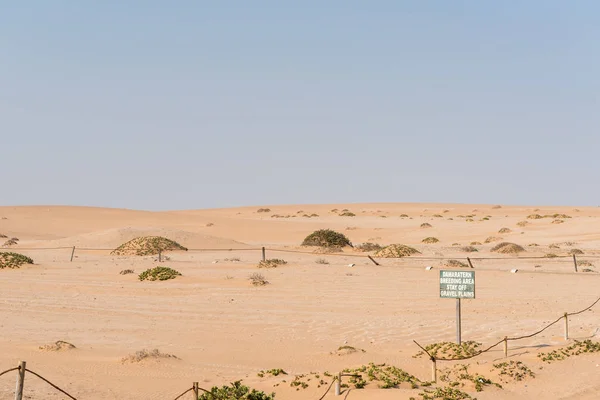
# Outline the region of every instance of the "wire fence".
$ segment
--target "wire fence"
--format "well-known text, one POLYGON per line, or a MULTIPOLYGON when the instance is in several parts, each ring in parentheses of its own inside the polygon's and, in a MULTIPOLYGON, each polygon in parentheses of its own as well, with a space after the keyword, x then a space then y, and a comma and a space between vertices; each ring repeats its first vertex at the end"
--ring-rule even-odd
MULTIPOLYGON (((395 258, 379 257, 373 254, 360 254, 348 252, 323 252, 284 248, 265 247, 213 248, 188 248, 187 253, 255 252, 259 252, 259 256, 263 261, 267 259, 267 253, 307 254, 317 257, 335 257, 367 260, 376 265, 394 265, 400 262, 417 264, 423 262, 441 262, 451 260, 466 260, 465 267, 474 268, 481 267, 477 263, 498 262, 520 262, 539 261, 548 264, 558 264, 562 266, 572 268, 575 272, 579 272, 580 267, 586 267, 593 266, 588 260, 600 259, 600 255, 592 254, 582 254, 530 256, 509 255, 501 256, 479 256, 472 254, 466 257, 458 255, 450 256, 415 256, 395 258)), ((63 250, 68 251, 65 258, 72 262, 82 253, 108 253, 101 256, 124 257, 136 257, 115 254, 114 249, 108 248, 79 247, 75 246, 49 247, 15 247, 3 247, 0 252, 15 251, 33 252, 38 251, 58 251, 63 250)), ((163 252, 159 250, 156 254, 148 254, 157 257, 159 262, 163 261, 163 252)), ((584 268, 585 272, 593 272, 592 270, 584 268)))
POLYGON ((564 339, 569 340, 568 317, 578 315, 590 310, 600 302, 600 297, 589 306, 579 311, 570 313, 566 312, 554 321, 534 333, 515 337, 510 337, 506 336, 501 340, 486 348, 473 354, 466 356, 450 358, 437 357, 429 352, 429 351, 415 340, 412 341, 426 354, 427 354, 432 362, 432 380, 437 382, 437 361, 463 361, 477 357, 492 350, 501 344, 504 344, 504 356, 508 358, 508 342, 512 341, 516 341, 533 337, 538 335, 563 320, 565 324, 564 339))

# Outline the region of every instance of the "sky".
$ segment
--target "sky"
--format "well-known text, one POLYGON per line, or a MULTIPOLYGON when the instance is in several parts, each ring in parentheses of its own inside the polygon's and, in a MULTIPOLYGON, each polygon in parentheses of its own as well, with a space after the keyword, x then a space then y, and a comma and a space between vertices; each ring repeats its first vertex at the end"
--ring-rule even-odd
POLYGON ((520 205, 600 206, 600 101, 600 3, 593 1, 467 1, 333 0, 273 1, 43 0, 0 0, 0 205, 79 205, 154 210, 196 209, 256 205, 375 202, 433 202, 520 205))

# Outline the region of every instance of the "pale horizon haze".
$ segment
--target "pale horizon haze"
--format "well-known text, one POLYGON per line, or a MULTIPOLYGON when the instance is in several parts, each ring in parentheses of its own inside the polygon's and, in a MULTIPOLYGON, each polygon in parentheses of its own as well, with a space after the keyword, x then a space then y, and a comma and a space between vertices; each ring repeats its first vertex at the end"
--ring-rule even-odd
POLYGON ((600 188, 596 181, 600 167, 600 75, 600 3, 589 1, 380 1, 222 2, 178 1, 4 1, 0 1, 0 136, 2 171, 0 205, 75 205, 157 210, 189 209, 278 204, 385 202, 416 202, 596 206, 600 203, 600 188))

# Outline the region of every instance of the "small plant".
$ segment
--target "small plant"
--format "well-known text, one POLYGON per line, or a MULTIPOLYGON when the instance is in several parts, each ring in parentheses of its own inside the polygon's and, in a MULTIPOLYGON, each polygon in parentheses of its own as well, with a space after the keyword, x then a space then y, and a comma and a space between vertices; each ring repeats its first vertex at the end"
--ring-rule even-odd
POLYGON ((340 213, 339 216, 344 217, 355 217, 356 215, 355 213, 348 211, 347 211, 340 213))
POLYGON ((572 249, 569 252, 570 255, 582 255, 585 253, 581 250, 576 248, 572 249))
POLYGON ((398 217, 403 218, 407 218, 410 216, 406 214, 402 214, 398 217))
POLYGON ((267 208, 259 208, 257 211, 257 213, 267 213, 271 212, 271 209, 267 208))
POLYGON ((160 266, 150 269, 148 269, 140 274, 138 277, 141 282, 146 280, 151 281, 163 281, 167 280, 174 279, 178 276, 182 275, 181 273, 175 270, 168 267, 160 266))
POLYGON ((486 238, 484 242, 485 243, 487 244, 490 243, 502 240, 502 238, 500 237, 491 236, 487 238, 486 238))
POLYGON ((572 356, 575 356, 586 353, 595 353, 600 352, 600 342, 594 342, 588 338, 587 340, 581 341, 575 340, 575 343, 567 347, 557 349, 547 353, 539 353, 538 356, 541 360, 550 363, 556 361, 560 361, 572 356))
POLYGON ((501 234, 511 233, 512 231, 511 229, 505 227, 503 228, 502 228, 497 232, 501 234))
POLYGON ((257 375, 258 377, 262 378, 266 376, 267 375, 276 376, 274 377, 281 375, 288 375, 287 372, 282 369, 272 369, 265 371, 261 370, 257 375))
POLYGON ((482 243, 477 241, 474 241, 470 243, 471 246, 482 245, 482 243))
POLYGON ((264 260, 261 260, 257 266, 259 268, 275 268, 281 265, 284 265, 288 263, 285 260, 281 259, 268 259, 264 260))
POLYGON ((233 257, 231 258, 225 258, 224 261, 229 262, 239 262, 242 260, 238 257, 233 257))
POLYGON ((355 375, 349 379, 349 383, 357 389, 361 389, 365 387, 368 382, 377 382, 380 389, 385 389, 398 388, 404 385, 408 388, 418 388, 421 381, 416 377, 397 367, 384 364, 379 364, 369 363, 368 365, 364 365, 357 368, 349 369, 344 369, 342 373, 355 375))
POLYGON ((586 260, 577 260, 577 266, 586 267, 592 267, 594 266, 590 261, 586 260))
POLYGON ((531 214, 527 216, 527 219, 541 219, 544 217, 539 214, 531 214))
POLYGON ((39 347, 40 350, 49 351, 61 351, 77 349, 74 345, 70 343, 65 341, 59 340, 54 343, 42 346, 39 347))
POLYGON ((472 246, 466 246, 461 248, 461 251, 466 252, 478 252, 478 249, 472 246))
POLYGON ((174 355, 163 353, 156 349, 150 351, 143 349, 145 350, 138 351, 126 357, 121 360, 124 364, 126 362, 136 363, 141 362, 148 359, 168 359, 172 358, 175 359, 179 359, 174 355))
POLYGON ((363 252, 368 252, 381 250, 384 247, 380 245, 379 244, 370 242, 366 242, 358 245, 354 247, 356 250, 363 252))
POLYGON ((428 244, 432 244, 440 242, 438 241, 440 240, 434 237, 427 237, 422 240, 422 243, 428 244))
POLYGON ((242 385, 241 381, 235 381, 229 385, 225 385, 221 387, 212 387, 209 393, 203 393, 199 395, 198 400, 274 400, 276 394, 267 394, 264 392, 249 388, 248 386, 242 385))
POLYGON ((458 389, 451 387, 439 387, 435 389, 424 389, 423 392, 419 393, 423 400, 475 400, 468 394, 458 389))
POLYGON ((18 243, 18 239, 16 238, 12 238, 4 242, 3 247, 8 247, 19 244, 18 243))
POLYGON ((520 381, 524 380, 528 378, 534 378, 535 376, 532 370, 528 367, 521 361, 512 361, 508 362, 502 362, 497 364, 493 364, 494 369, 497 370, 500 377, 500 380, 507 383, 511 381, 520 381))
POLYGON ((328 229, 322 229, 314 232, 307 236, 302 243, 302 246, 330 247, 343 247, 348 246, 352 247, 352 244, 348 238, 344 235, 338 232, 328 229))
MULTIPOLYGON (((452 342, 444 342, 434 343, 427 346, 425 348, 433 357, 440 358, 447 358, 458 359, 475 355, 480 353, 481 343, 473 341, 466 341, 459 344, 452 342)), ((413 356, 414 359, 426 355, 422 350, 413 356)))
POLYGON ((447 267, 456 268, 469 268, 470 266, 466 263, 459 261, 460 260, 450 259, 452 260, 448 260, 445 264, 447 267))
POLYGON ((121 275, 134 274, 134 270, 130 269, 125 269, 121 271, 120 272, 121 275))
POLYGON ((503 207, 500 205, 496 205, 491 208, 493 209, 499 209, 503 207))
POLYGON ((539 247, 539 244, 535 243, 532 243, 528 244, 528 247, 539 247))
POLYGON ((564 220, 558 219, 553 220, 551 223, 554 224, 560 224, 564 223, 564 220))
POLYGON ((433 217, 436 218, 442 218, 444 217, 440 214, 434 214, 433 217))
POLYGON ((528 221, 521 221, 517 223, 517 226, 522 227, 524 227, 528 225, 529 224, 528 221))
POLYGON ((424 229, 427 228, 431 228, 432 226, 432 225, 428 223, 424 223, 419 226, 424 229))
POLYGON ((549 253, 545 255, 544 258, 556 258, 559 256, 553 253, 549 253))
POLYGON ((33 264, 33 260, 30 258, 21 254, 12 252, 0 252, 0 269, 8 268, 11 269, 20 268, 24 264, 33 264))
POLYGON ((269 283, 263 275, 259 273, 252 273, 254 274, 250 275, 249 279, 254 286, 264 286, 268 284, 270 284, 269 283))
POLYGON ((315 263, 325 265, 330 264, 328 260, 321 258, 319 258, 315 260, 315 263))

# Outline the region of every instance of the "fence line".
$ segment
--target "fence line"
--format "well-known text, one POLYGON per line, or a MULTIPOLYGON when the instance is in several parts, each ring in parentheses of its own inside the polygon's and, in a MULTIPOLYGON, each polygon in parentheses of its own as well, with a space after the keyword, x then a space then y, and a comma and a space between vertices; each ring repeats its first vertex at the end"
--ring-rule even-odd
MULTIPOLYGON (((19 371, 19 375, 17 377, 17 386, 15 390, 15 400, 21 400, 23 396, 24 386, 24 378, 25 372, 32 374, 40 379, 55 389, 73 400, 77 400, 76 398, 50 381, 39 374, 26 368, 26 362, 21 360, 20 366, 6 370, 0 373, 1 376, 13 371, 19 371)), ((192 387, 186 390, 175 398, 174 400, 178 400, 187 394, 191 392, 193 393, 193 399, 198 400, 199 391, 201 391, 213 397, 214 397, 213 393, 206 389, 199 387, 198 382, 193 382, 192 387)), ((337 376, 333 377, 331 383, 323 395, 318 400, 323 400, 329 392, 334 384, 336 384, 335 391, 336 389, 336 396, 340 396, 341 378, 344 376, 361 376, 359 375, 339 373, 337 376)))
POLYGON ((565 312, 564 314, 557 319, 536 332, 532 334, 516 337, 510 337, 506 336, 501 340, 483 350, 469 356, 454 358, 439 358, 434 356, 415 340, 413 341, 423 352, 427 354, 432 362, 432 380, 437 382, 437 361, 461 361, 474 358, 491 350, 504 342, 504 356, 508 357, 508 342, 520 340, 533 337, 543 332, 550 327, 558 323, 563 319, 565 320, 565 340, 568 340, 568 317, 571 316, 578 315, 593 308, 600 301, 600 297, 589 306, 579 311, 570 313, 565 312))

